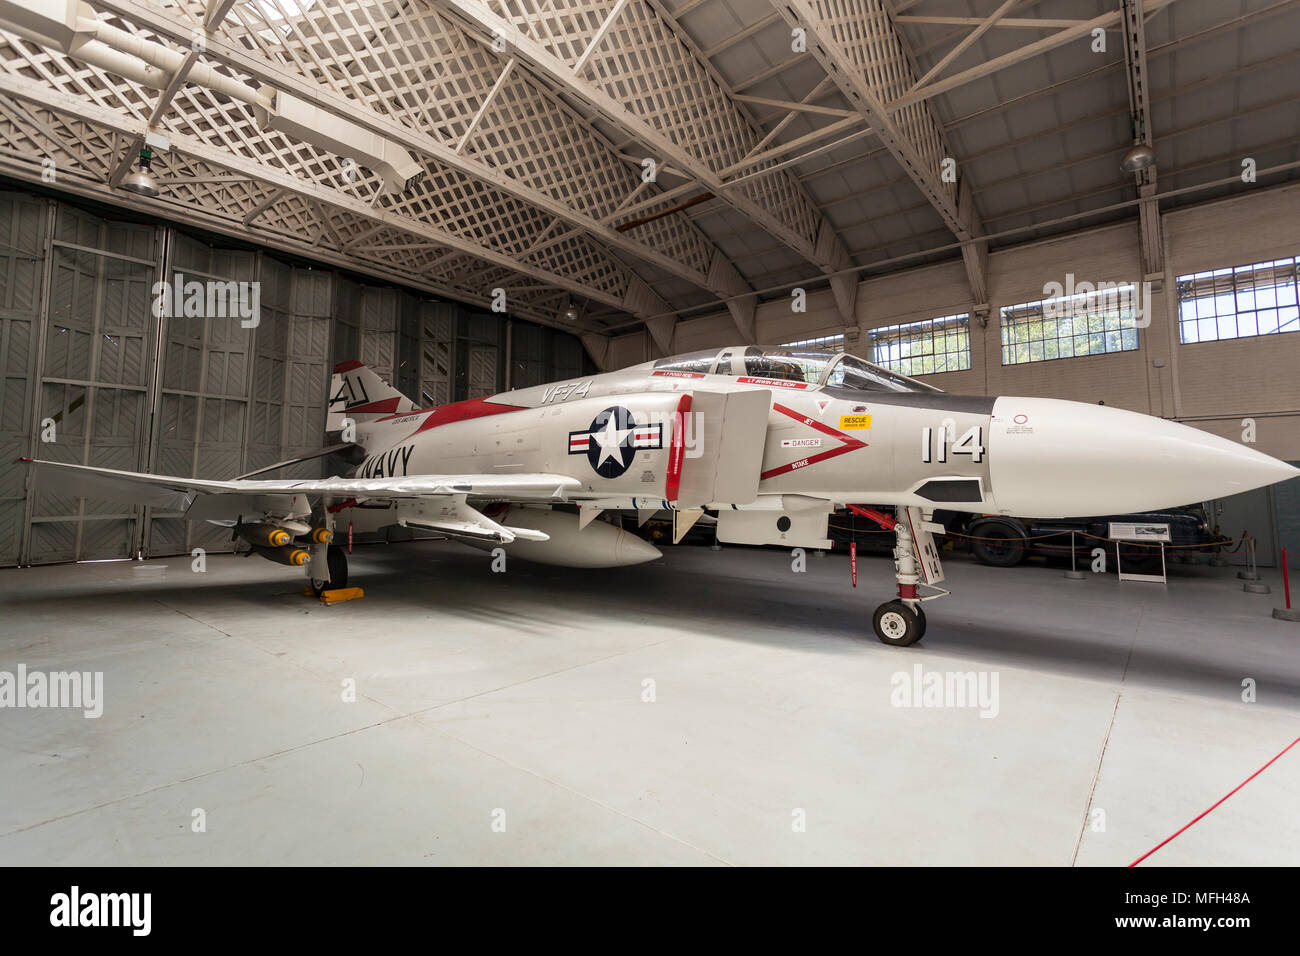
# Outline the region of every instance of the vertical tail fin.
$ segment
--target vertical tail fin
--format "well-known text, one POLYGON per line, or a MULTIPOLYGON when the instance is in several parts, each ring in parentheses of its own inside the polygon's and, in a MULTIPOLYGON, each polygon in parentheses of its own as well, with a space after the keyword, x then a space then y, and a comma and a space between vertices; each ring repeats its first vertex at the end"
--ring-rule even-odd
POLYGON ((415 404, 390 385, 382 380, 375 371, 358 361, 342 362, 334 368, 331 384, 326 430, 329 434, 344 429, 346 418, 356 422, 370 421, 383 416, 415 410, 415 404))

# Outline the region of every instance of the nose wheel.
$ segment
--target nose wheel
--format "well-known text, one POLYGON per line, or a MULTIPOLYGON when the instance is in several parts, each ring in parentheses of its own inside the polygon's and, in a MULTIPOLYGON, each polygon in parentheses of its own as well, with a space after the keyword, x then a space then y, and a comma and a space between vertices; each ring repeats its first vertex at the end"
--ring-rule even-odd
POLYGON ((876 635, 883 643, 893 646, 908 646, 914 644, 924 636, 926 629, 926 619, 923 609, 918 605, 914 609, 899 599, 881 604, 876 610, 873 617, 873 625, 876 635))

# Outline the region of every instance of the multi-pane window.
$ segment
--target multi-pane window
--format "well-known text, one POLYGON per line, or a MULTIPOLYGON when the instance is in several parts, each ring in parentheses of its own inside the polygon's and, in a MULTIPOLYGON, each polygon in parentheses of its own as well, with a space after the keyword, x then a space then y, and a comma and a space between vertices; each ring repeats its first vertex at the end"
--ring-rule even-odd
POLYGON ((904 375, 911 376, 971 369, 970 318, 968 312, 869 330, 868 339, 872 362, 904 375))
POLYGON ((1138 348, 1137 323, 1138 302, 1136 285, 1124 284, 1089 292, 1001 307, 1002 363, 1008 365, 1134 350, 1138 348))
POLYGON ((1178 276, 1176 281, 1178 298, 1180 342, 1191 343, 1300 331, 1300 311, 1297 304, 1297 257, 1178 276))
POLYGON ((782 343, 780 347, 785 348, 797 348, 833 351, 839 351, 843 348, 844 340, 844 335, 840 333, 782 343))

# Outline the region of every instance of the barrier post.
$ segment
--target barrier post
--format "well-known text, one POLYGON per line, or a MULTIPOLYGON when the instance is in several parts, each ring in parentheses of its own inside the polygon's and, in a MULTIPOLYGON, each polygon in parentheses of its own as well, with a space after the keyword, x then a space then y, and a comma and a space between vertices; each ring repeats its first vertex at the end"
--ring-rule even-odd
POLYGON ((1282 548, 1281 553, 1282 571, 1283 577, 1285 600, 1285 608, 1274 608, 1272 616, 1276 619, 1296 622, 1300 622, 1300 609, 1293 609, 1291 605, 1289 583, 1288 559, 1286 549, 1282 548))
POLYGON ((1238 577, 1244 579, 1243 591, 1250 593, 1267 594, 1272 592, 1269 585, 1261 581, 1258 573, 1256 543, 1252 536, 1247 541, 1247 547, 1248 570, 1244 572, 1239 572, 1238 577))
POLYGON ((1077 551, 1075 538, 1076 534, 1073 530, 1070 533, 1071 564, 1071 568, 1063 574, 1065 578, 1071 580, 1082 580, 1085 576, 1083 572, 1077 570, 1077 551))
POLYGON ((1254 581, 1259 579, 1254 547, 1254 539, 1249 536, 1245 542, 1245 546, 1247 563, 1245 568, 1237 573, 1237 577, 1242 580, 1254 581))

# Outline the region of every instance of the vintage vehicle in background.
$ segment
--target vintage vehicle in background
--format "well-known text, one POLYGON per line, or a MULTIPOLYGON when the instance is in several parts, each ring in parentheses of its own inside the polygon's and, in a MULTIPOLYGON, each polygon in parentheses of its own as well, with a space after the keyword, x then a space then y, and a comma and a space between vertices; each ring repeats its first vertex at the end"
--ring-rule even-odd
MULTIPOLYGON (((933 521, 943 525, 954 548, 969 549, 978 561, 989 566, 1012 567, 1034 554, 1069 562, 1072 543, 1081 568, 1090 561, 1095 547, 1104 547, 1114 570, 1117 546, 1124 569, 1140 573, 1160 567, 1159 545, 1130 541, 1107 541, 1111 523, 1168 525, 1170 538, 1165 550, 1179 555, 1216 553, 1232 541, 1211 528, 1202 503, 1128 515, 1061 519, 1029 519, 993 514, 969 514, 937 509, 933 521)), ((847 549, 849 541, 857 540, 859 549, 889 551, 893 541, 875 526, 844 511, 832 516, 830 535, 837 548, 847 549)))

